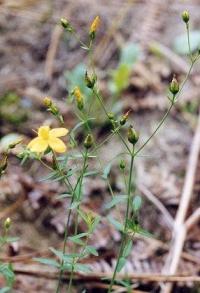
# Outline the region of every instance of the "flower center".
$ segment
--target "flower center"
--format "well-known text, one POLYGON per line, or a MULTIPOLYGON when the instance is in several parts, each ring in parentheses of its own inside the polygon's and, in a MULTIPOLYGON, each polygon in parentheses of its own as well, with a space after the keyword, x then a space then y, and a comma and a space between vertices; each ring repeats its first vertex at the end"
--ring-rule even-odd
POLYGON ((39 128, 39 133, 38 131, 39 137, 40 137, 45 140, 48 140, 49 138, 49 134, 50 130, 49 126, 43 126, 39 128))

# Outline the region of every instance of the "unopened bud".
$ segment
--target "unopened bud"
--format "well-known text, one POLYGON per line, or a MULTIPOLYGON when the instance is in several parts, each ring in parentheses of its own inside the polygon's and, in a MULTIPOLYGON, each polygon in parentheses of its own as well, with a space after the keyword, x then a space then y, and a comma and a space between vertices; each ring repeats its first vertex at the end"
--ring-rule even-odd
POLYGON ((72 93, 75 97, 76 99, 77 106, 79 110, 82 110, 84 106, 83 95, 80 90, 79 87, 75 87, 72 93))
POLYGON ((189 14, 190 13, 186 10, 182 12, 182 20, 187 24, 188 23, 190 18, 189 14))
POLYGON ((91 147, 93 144, 93 138, 91 134, 88 134, 84 141, 84 147, 87 149, 91 148, 91 147))
POLYGON ((128 116, 130 112, 130 109, 128 112, 124 114, 120 120, 120 125, 123 125, 121 126, 125 125, 126 121, 127 123, 128 116))
POLYGON ((64 29, 68 31, 68 32, 72 32, 75 30, 73 28, 67 19, 63 18, 62 19, 61 17, 60 22, 64 29))
POLYGON ((121 170, 124 170, 126 166, 126 164, 124 160, 121 160, 119 166, 121 170))
POLYGON ((111 112, 108 113, 108 118, 111 120, 115 119, 114 118, 114 114, 111 112))
POLYGON ((53 103, 50 97, 45 97, 43 100, 44 105, 47 107, 51 107, 52 103, 53 103))
POLYGON ((96 79, 96 75, 92 74, 94 75, 89 76, 86 70, 85 77, 85 82, 87 87, 89 88, 93 88, 95 84, 97 77, 96 79))
POLYGON ((9 230, 9 229, 11 225, 11 220, 12 219, 8 218, 4 221, 4 228, 5 230, 9 230))
POLYGON ((19 139, 15 141, 10 144, 9 144, 8 148, 11 149, 15 148, 16 146, 22 142, 22 139, 19 139))
POLYGON ((137 131, 131 126, 128 128, 128 132, 127 134, 129 142, 134 145, 136 144, 139 138, 139 135, 137 131))
POLYGON ((89 37, 90 35, 91 40, 94 40, 95 39, 95 35, 98 28, 100 24, 100 17, 98 16, 97 15, 90 26, 89 37))
POLYGON ((175 76, 174 76, 170 84, 169 89, 172 94, 175 95, 179 92, 179 84, 175 76))
POLYGON ((68 28, 69 24, 68 20, 64 18, 61 18, 60 20, 61 24, 63 27, 64 28, 68 28))

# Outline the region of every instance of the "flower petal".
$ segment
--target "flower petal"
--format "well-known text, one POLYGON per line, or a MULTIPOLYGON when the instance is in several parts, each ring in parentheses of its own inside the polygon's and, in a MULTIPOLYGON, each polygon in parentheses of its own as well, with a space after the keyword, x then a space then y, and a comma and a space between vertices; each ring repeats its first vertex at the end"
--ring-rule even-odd
POLYGON ((29 142, 29 145, 28 143, 27 148, 29 148, 32 152, 36 152, 38 153, 43 152, 47 149, 48 145, 48 142, 47 141, 42 139, 38 137, 35 138, 29 142))
POLYGON ((62 140, 58 138, 51 138, 49 141, 49 145, 55 152, 62 153, 66 151, 66 146, 62 140))
POLYGON ((55 128, 51 130, 50 131, 50 136, 53 138, 64 136, 68 134, 69 130, 65 128, 55 128))
POLYGON ((48 139, 50 130, 49 126, 41 126, 38 131, 38 134, 39 138, 44 139, 48 139))

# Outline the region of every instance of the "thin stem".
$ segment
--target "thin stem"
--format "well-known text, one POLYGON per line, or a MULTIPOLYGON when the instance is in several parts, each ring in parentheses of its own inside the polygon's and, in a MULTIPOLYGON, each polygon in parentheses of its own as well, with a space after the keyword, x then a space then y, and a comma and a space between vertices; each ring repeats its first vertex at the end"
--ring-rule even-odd
MULTIPOLYGON (((105 114, 110 121, 108 113, 105 107, 101 97, 95 88, 94 90, 93 88, 93 92, 95 96, 96 96, 100 103, 102 108, 105 113, 105 114)), ((126 142, 117 128, 114 128, 114 132, 116 129, 116 132, 123 143, 127 149, 130 154, 131 154, 131 151, 129 147, 126 142)))
POLYGON ((190 23, 186 23, 187 38, 189 51, 189 57, 191 61, 192 63, 193 61, 193 57, 191 49, 190 39, 189 24, 190 23))
MULTIPOLYGON (((69 212, 67 219, 67 221, 65 227, 64 237, 63 248, 62 252, 64 256, 66 250, 66 246, 69 234, 68 235, 69 230, 69 226, 72 210, 70 209, 69 212)), ((70 188, 72 193, 72 199, 71 197, 70 207, 73 203, 75 199, 76 194, 75 191, 79 183, 80 179, 80 176, 78 179, 74 188, 73 187, 70 182, 68 178, 66 177, 64 181, 65 184, 68 188, 68 184, 70 188)), ((63 273, 63 270, 60 270, 57 287, 56 289, 56 293, 58 293, 60 289, 61 281, 63 273)), ((61 176, 63 176, 64 175, 62 171, 59 166, 57 159, 55 155, 55 153, 53 153, 54 159, 56 166, 57 170, 59 171, 61 176)), ((64 264, 64 261, 62 259, 61 266, 64 264)))
POLYGON ((131 196, 132 175, 133 171, 134 156, 135 158, 134 151, 134 146, 131 155, 131 162, 129 174, 128 187, 128 196, 126 210, 124 225, 124 229, 121 243, 119 251, 117 260, 111 281, 108 291, 108 293, 110 293, 114 284, 117 272, 117 270, 121 256, 122 256, 124 245, 126 242, 126 233, 128 222, 130 212, 131 202, 132 197, 131 196))
MULTIPOLYGON (((100 159, 99 160, 99 156, 98 151, 100 146, 102 146, 102 142, 101 144, 97 146, 96 142, 94 140, 94 145, 95 147, 92 152, 94 152, 94 150, 97 156, 98 161, 100 166, 100 169, 103 170, 102 163, 100 159)), ((108 177, 106 178, 106 182, 108 186, 108 188, 110 192, 112 199, 115 197, 113 190, 108 177)), ((87 127, 90 134, 92 134, 91 128, 90 127, 88 123, 87 126, 87 127)), ((114 135, 114 133, 112 133, 113 134, 106 139, 113 137, 111 136, 114 135)), ((88 121, 88 118, 86 113, 86 121, 88 121)), ((117 206, 117 210, 120 215, 118 208, 117 206)), ((103 142, 104 144, 106 140, 104 140, 103 142)), ((117 127, 120 129, 121 126, 117 127)), ((116 130, 115 131, 116 133, 116 130)))
MULTIPOLYGON (((82 184, 85 171, 87 167, 88 154, 88 150, 86 149, 84 156, 83 168, 82 169, 80 177, 79 189, 78 194, 78 200, 80 200, 82 188, 82 184)), ((75 264, 73 259, 72 270, 70 276, 70 278, 68 287, 67 292, 71 292, 71 288, 73 280, 74 272, 74 268, 75 264)), ((75 230, 74 235, 77 235, 78 229, 78 222, 79 214, 78 212, 80 204, 79 204, 77 208, 76 218, 75 221, 75 230)), ((74 246, 74 250, 75 252, 75 248, 74 246)))
POLYGON ((134 155, 136 156, 149 142, 154 136, 160 128, 165 121, 169 114, 174 104, 172 101, 167 111, 158 125, 150 136, 140 148, 136 151, 134 155))
POLYGON ((100 147, 101 149, 101 146, 107 142, 115 135, 118 130, 120 130, 121 126, 117 126, 119 127, 114 130, 113 131, 112 133, 105 138, 106 139, 102 141, 102 142, 95 146, 95 148, 90 152, 92 153, 99 149, 100 147))
POLYGON ((54 171, 54 169, 43 161, 41 160, 43 159, 39 159, 40 162, 43 166, 52 171, 54 171))
POLYGON ((89 49, 88 45, 81 41, 80 37, 77 35, 76 31, 73 30, 72 33, 75 38, 78 42, 79 44, 80 42, 80 45, 86 49, 86 47, 88 51, 89 49))

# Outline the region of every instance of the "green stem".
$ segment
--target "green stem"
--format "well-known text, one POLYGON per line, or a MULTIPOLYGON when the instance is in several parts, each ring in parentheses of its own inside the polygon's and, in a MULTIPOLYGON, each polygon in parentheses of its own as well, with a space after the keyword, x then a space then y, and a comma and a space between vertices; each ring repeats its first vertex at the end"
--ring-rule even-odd
POLYGON ((187 38, 188 45, 189 51, 189 57, 191 61, 192 63, 193 61, 193 57, 191 49, 190 38, 189 27, 189 23, 186 23, 187 38))
MULTIPOLYGON (((95 148, 94 148, 91 153, 95 151, 95 152, 97 156, 98 162, 99 160, 100 169, 103 170, 102 163, 100 159, 99 158, 98 150, 101 145, 102 147, 102 142, 101 144, 97 146, 96 142, 94 140, 94 144, 95 148)), ((108 186, 108 188, 110 192, 112 199, 115 197, 112 187, 108 178, 106 178, 106 182, 108 186)), ((116 133, 116 128, 115 131, 113 131, 112 135, 106 138, 108 139, 103 141, 104 144, 106 140, 107 141, 110 138, 116 133)), ((86 124, 88 129, 88 130, 91 135, 92 133, 91 129, 88 123, 86 124)), ((86 123, 88 121, 87 113, 85 119, 86 123)), ((119 126, 118 128, 119 130, 121 126, 119 126)), ((118 207, 117 210, 119 214, 120 214, 118 210, 118 207)))
MULTIPOLYGON (((83 166, 80 177, 79 189, 78 194, 78 200, 80 200, 82 188, 82 184, 84 175, 86 168, 87 161, 88 157, 88 151, 86 148, 86 151, 84 155, 84 159, 83 166)), ((71 288, 73 280, 74 272, 74 266, 75 264, 73 259, 73 261, 72 270, 70 276, 69 284, 68 287, 67 292, 71 292, 71 288)), ((80 204, 79 204, 77 208, 77 210, 75 222, 75 230, 74 235, 77 235, 78 227, 78 222, 79 214, 78 212, 80 204)), ((74 250, 75 252, 75 248, 74 246, 74 250)))
MULTIPOLYGON (((93 88, 93 94, 95 95, 99 102, 105 114, 110 121, 108 113, 105 107, 101 97, 95 88, 94 90, 93 88)), ((131 154, 131 151, 128 145, 122 136, 119 130, 117 129, 119 128, 114 128, 114 129, 125 146, 130 154, 131 154)))
POLYGON ((134 155, 134 146, 131 155, 131 162, 129 174, 128 187, 128 196, 126 210, 124 225, 124 229, 121 243, 119 251, 117 260, 111 281, 108 291, 108 293, 110 293, 114 284, 117 272, 117 268, 119 264, 120 259, 123 253, 124 244, 126 243, 126 233, 128 222, 130 212, 131 202, 132 196, 131 198, 131 193, 132 175, 133 171, 134 155))
POLYGON ((138 150, 136 151, 134 155, 136 156, 149 142, 154 136, 160 128, 165 121, 169 114, 174 104, 172 101, 171 104, 168 109, 167 111, 158 125, 150 136, 138 150))
MULTIPOLYGON (((64 239, 63 245, 63 249, 62 251, 63 255, 65 254, 67 241, 69 234, 68 235, 69 229, 69 225, 72 211, 70 208, 69 212, 65 226, 64 239)), ((64 181, 66 186, 68 187, 68 184, 70 188, 72 193, 72 197, 71 199, 70 206, 73 204, 75 197, 76 194, 75 191, 79 183, 80 179, 80 177, 79 177, 75 186, 75 188, 74 189, 70 182, 68 178, 66 176, 66 178, 64 181)), ((56 293, 58 293, 60 289, 61 281, 63 273, 63 270, 60 270, 57 287, 56 289, 56 293)), ((62 171, 60 168, 56 158, 55 153, 53 153, 55 164, 56 162, 56 167, 59 172, 62 177, 64 175, 62 171)), ((62 268, 63 263, 64 265, 64 260, 62 260, 61 262, 61 266, 62 268)))

